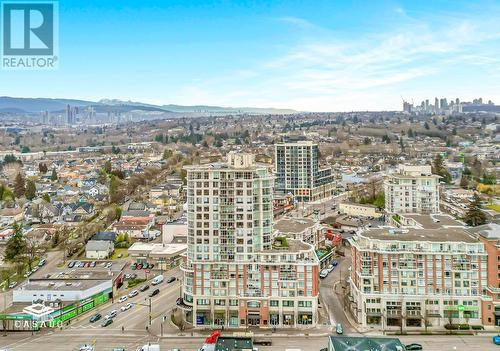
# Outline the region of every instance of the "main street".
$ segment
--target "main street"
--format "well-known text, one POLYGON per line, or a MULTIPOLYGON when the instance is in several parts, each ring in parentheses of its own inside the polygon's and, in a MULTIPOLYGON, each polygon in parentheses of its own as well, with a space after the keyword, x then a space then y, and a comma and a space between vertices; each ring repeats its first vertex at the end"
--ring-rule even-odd
MULTIPOLYGON (((32 337, 21 337, 17 334, 12 334, 6 337, 0 337, 0 346, 13 351, 30 351, 34 350, 47 351, 68 351, 78 350, 79 346, 86 343, 94 343, 96 351, 109 351, 116 347, 122 347, 126 350, 135 350, 140 346, 149 343, 160 343, 162 351, 167 351, 173 348, 178 348, 183 351, 194 351, 199 349, 203 343, 205 337, 197 336, 192 337, 187 333, 183 336, 172 336, 161 338, 151 335, 143 331, 128 331, 124 333, 114 330, 107 330, 103 329, 81 330, 70 329, 32 337)), ((403 336, 398 338, 405 344, 416 342, 422 344, 425 351, 482 351, 495 350, 498 346, 492 345, 491 336, 454 336, 444 335, 442 336, 403 336)), ((272 346, 257 346, 260 351, 284 351, 289 350, 318 351, 322 348, 327 347, 328 340, 327 336, 308 336, 295 333, 289 335, 268 335, 272 342, 272 346)))

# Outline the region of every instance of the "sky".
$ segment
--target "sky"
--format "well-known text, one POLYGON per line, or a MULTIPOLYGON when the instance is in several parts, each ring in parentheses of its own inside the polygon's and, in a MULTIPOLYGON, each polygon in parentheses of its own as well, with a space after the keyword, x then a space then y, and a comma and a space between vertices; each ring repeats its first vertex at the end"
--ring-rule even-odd
POLYGON ((0 71, 0 96, 70 98, 97 100, 105 98, 137 101, 156 104, 209 105, 240 107, 266 107, 291 108, 302 111, 336 111, 401 110, 402 99, 418 103, 426 98, 434 102, 434 97, 460 98, 463 102, 478 97, 500 103, 500 1, 344 1, 336 0, 272 1, 80 0, 60 0, 59 5, 59 68, 51 71, 0 71))

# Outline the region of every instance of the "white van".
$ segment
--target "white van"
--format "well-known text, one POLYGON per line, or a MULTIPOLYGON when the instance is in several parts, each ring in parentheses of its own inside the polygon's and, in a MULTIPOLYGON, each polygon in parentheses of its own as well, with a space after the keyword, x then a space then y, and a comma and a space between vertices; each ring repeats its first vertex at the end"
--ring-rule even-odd
POLYGON ((148 344, 138 348, 137 351, 160 351, 160 345, 158 344, 150 344, 150 343, 148 344))
POLYGON ((163 282, 164 281, 164 277, 163 275, 159 275, 154 278, 153 279, 151 284, 153 285, 157 285, 163 282))

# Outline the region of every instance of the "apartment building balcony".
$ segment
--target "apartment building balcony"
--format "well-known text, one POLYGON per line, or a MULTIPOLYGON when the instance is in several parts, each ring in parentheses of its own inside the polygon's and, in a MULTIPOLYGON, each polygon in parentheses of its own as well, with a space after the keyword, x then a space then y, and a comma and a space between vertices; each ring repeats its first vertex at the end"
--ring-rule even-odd
POLYGON ((192 265, 187 263, 188 262, 181 262, 180 267, 181 270, 185 272, 194 272, 193 266, 192 265))
POLYGON ((500 287, 488 286, 487 285, 487 290, 491 292, 492 293, 496 294, 500 294, 500 287))

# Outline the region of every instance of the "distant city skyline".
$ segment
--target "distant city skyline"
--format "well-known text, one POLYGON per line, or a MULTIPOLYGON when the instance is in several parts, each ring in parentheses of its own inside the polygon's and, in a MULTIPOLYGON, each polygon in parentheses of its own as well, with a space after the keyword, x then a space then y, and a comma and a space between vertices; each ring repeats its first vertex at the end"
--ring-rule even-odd
POLYGON ((499 4, 492 2, 441 1, 432 5, 407 1, 364 2, 351 4, 330 1, 271 3, 222 2, 194 1, 187 5, 181 1, 162 2, 153 0, 142 2, 124 0, 119 4, 93 1, 60 3, 60 67, 54 71, 0 71, 0 96, 63 98, 76 98, 96 101, 105 98, 138 101, 151 104, 210 105, 229 107, 264 107, 289 108, 301 111, 330 111, 401 110, 401 97, 416 104, 433 96, 460 97, 460 101, 471 101, 481 95, 485 101, 500 101, 500 59, 497 54, 500 46, 499 4))

